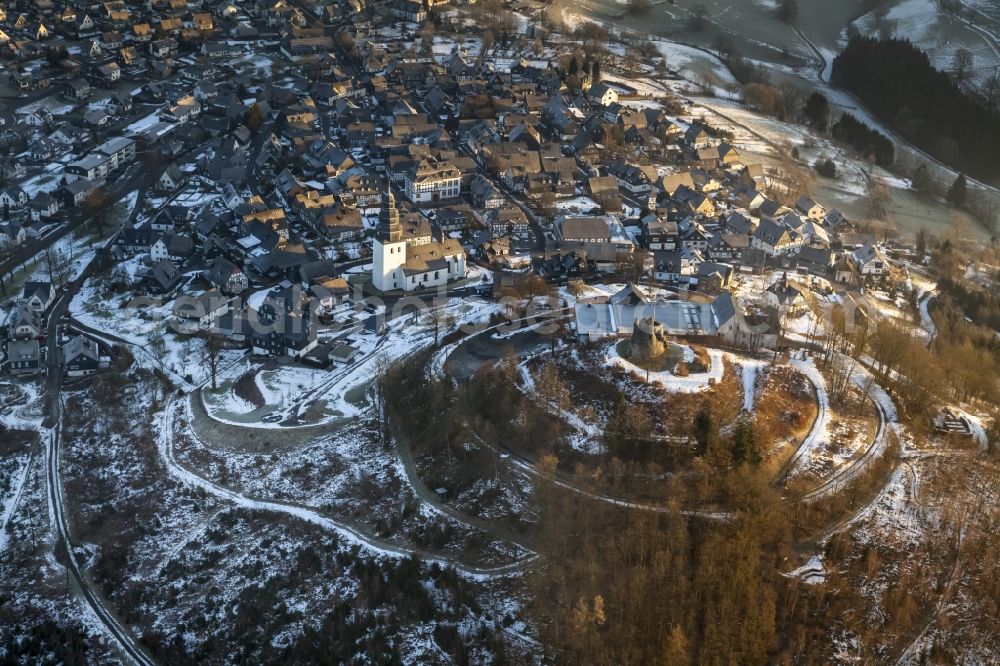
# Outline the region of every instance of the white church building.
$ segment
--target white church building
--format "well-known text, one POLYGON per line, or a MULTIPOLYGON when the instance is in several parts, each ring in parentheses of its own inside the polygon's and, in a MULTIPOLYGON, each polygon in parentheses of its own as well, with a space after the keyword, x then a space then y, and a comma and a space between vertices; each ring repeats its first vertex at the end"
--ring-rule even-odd
POLYGON ((464 278, 466 273, 465 251, 457 240, 449 239, 440 242, 432 240, 429 226, 407 229, 401 224, 392 193, 387 191, 383 196, 377 233, 373 246, 372 282, 374 287, 383 292, 396 290, 411 291, 444 285, 451 281, 464 278))

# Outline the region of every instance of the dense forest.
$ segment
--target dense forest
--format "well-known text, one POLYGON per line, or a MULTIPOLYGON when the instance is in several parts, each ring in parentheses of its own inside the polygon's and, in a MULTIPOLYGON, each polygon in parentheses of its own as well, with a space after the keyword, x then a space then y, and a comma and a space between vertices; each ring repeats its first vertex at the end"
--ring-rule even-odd
MULTIPOLYGON (((731 522, 692 519, 677 512, 658 514, 630 511, 598 502, 583 502, 548 484, 539 488, 546 565, 533 576, 536 605, 545 644, 554 648, 557 663, 618 664, 757 664, 770 662, 779 652, 778 625, 787 620, 788 599, 799 597, 793 583, 775 573, 790 550, 787 508, 763 477, 749 466, 725 476, 739 509, 731 522)), ((676 501, 680 488, 669 488, 676 501)), ((803 603, 798 607, 816 609, 812 604, 803 603)))
POLYGON ((967 281, 953 279, 947 276, 942 276, 938 282, 939 291, 948 297, 960 308, 964 315, 969 317, 974 323, 996 330, 1000 330, 1000 297, 988 290, 970 285, 967 281))
POLYGON ((906 40, 854 37, 833 63, 832 82, 852 92, 864 101, 878 118, 886 122, 915 145, 942 160, 984 181, 994 182, 999 174, 997 155, 1000 150, 1000 115, 966 93, 945 73, 934 68, 925 54, 906 40))
POLYGON ((831 128, 831 133, 836 140, 851 146, 859 153, 866 157, 871 156, 877 165, 885 167, 891 165, 894 160, 894 147, 891 141, 883 134, 870 128, 850 114, 844 113, 838 121, 831 128))

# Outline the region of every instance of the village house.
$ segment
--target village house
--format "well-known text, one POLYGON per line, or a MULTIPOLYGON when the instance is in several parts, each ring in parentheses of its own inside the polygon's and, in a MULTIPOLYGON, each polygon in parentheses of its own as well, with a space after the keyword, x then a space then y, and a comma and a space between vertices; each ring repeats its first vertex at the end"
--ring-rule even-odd
POLYGON ((35 340, 9 340, 6 344, 5 370, 12 375, 24 375, 39 372, 41 368, 41 354, 39 342, 35 340))
POLYGON ((6 214, 11 210, 23 208, 28 202, 28 197, 26 192, 20 188, 16 187, 7 187, 0 191, 0 206, 6 214))
POLYGON ((680 237, 677 223, 668 219, 662 219, 653 213, 644 220, 644 233, 646 245, 652 251, 673 251, 678 248, 680 237))
POLYGON ((803 239, 797 232, 793 232, 783 225, 775 222, 770 219, 763 219, 758 227, 751 235, 751 247, 761 249, 770 256, 784 254, 795 251, 803 245, 803 239))
POLYGON ((590 86, 588 93, 588 98, 592 103, 603 106, 609 106, 618 102, 619 98, 617 91, 604 83, 600 83, 590 86))
POLYGON ((786 273, 781 278, 770 285, 764 294, 764 302, 775 308, 786 317, 795 318, 804 313, 807 305, 802 288, 789 280, 786 273))
POLYGON ((179 188, 186 180, 184 176, 180 171, 175 164, 170 164, 164 170, 158 179, 156 185, 157 189, 162 192, 171 192, 179 188))
POLYGON ((111 360, 109 356, 102 354, 98 342, 81 334, 73 337, 61 347, 61 358, 63 370, 68 377, 79 377, 88 376, 108 367, 111 360))
POLYGON ((48 192, 41 191, 28 204, 32 221, 49 221, 57 215, 62 207, 60 198, 48 192))
POLYGON ((850 256, 857 269, 858 273, 862 276, 876 278, 887 274, 889 263, 877 246, 870 244, 866 245, 852 252, 850 256))
POLYGON ((631 251, 634 246, 620 222, 611 216, 562 216, 557 218, 553 226, 558 239, 564 243, 607 244, 619 250, 631 251))
POLYGON ((681 281, 688 281, 697 274, 700 264, 704 261, 704 257, 696 250, 682 248, 672 251, 664 251, 654 252, 653 259, 653 276, 657 281, 675 283, 681 281))
POLYGON ((359 240, 364 234, 364 222, 360 211, 356 208, 350 208, 339 205, 323 210, 317 230, 322 236, 335 243, 340 243, 359 240))
POLYGON ((498 208, 504 203, 505 199, 492 183, 482 175, 478 175, 472 181, 469 188, 469 197, 472 203, 476 208, 483 209, 493 209, 498 208))
POLYGON ((204 274, 206 280, 223 294, 232 295, 239 294, 249 288, 249 281, 243 270, 225 258, 217 257, 209 265, 204 274))
POLYGON ((40 314, 45 312, 55 299, 56 293, 50 282, 43 282, 27 281, 23 286, 21 292, 21 301, 27 304, 34 311, 40 314))
POLYGON ((176 320, 181 331, 190 333, 202 331, 215 331, 220 318, 230 312, 230 299, 219 291, 213 288, 197 296, 184 296, 176 299, 171 313, 176 320))
POLYGON ((806 196, 802 196, 795 202, 795 208, 801 215, 805 216, 809 219, 819 221, 824 220, 826 213, 825 209, 810 197, 806 196))
POLYGON ((35 310, 28 302, 20 301, 15 304, 7 320, 7 336, 11 339, 37 339, 42 337, 43 331, 41 313, 35 310))
POLYGON ((167 259, 156 262, 141 278, 140 286, 147 294, 156 295, 165 295, 174 292, 179 285, 182 275, 179 269, 167 259))
POLYGON ((404 177, 404 187, 407 198, 414 203, 422 203, 435 202, 458 197, 461 192, 461 172, 448 162, 428 158, 422 159, 407 172, 404 177))
POLYGON ((155 263, 164 260, 168 260, 176 264, 183 263, 192 253, 194 249, 193 239, 189 236, 172 233, 162 235, 153 242, 149 249, 151 261, 155 263))

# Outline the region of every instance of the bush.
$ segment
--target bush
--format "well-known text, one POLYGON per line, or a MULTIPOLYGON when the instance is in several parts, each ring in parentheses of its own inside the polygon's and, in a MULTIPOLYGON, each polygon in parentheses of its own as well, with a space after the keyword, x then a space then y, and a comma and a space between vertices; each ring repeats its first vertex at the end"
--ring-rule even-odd
POLYGON ((815 169, 819 175, 828 178, 836 178, 837 174, 836 165, 831 159, 824 160, 816 160, 815 169))

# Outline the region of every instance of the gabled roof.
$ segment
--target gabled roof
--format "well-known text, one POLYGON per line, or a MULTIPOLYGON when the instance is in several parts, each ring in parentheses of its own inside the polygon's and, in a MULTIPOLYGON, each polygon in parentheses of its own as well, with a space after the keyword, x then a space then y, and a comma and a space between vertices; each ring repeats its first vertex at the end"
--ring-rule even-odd
POLYGON ((623 288, 610 297, 610 302, 614 304, 624 304, 635 305, 640 303, 645 304, 652 302, 652 299, 646 291, 640 286, 630 282, 623 288))
POLYGON ((224 286, 233 275, 241 272, 240 268, 226 259, 221 257, 216 257, 209 266, 206 272, 206 278, 213 284, 217 286, 224 286))
POLYGON ((725 291, 713 301, 711 307, 715 322, 717 327, 725 325, 737 316, 737 307, 733 296, 729 291, 725 291))
POLYGON ((24 282, 22 290, 21 299, 28 300, 36 295, 43 303, 48 301, 52 293, 52 285, 48 282, 34 281, 24 282))
POLYGON ((97 342, 81 334, 70 339, 62 348, 62 354, 63 362, 67 363, 81 356, 96 361, 100 361, 100 352, 97 342))
POLYGON ((769 219, 764 219, 753 233, 754 236, 773 246, 779 242, 782 238, 788 234, 787 228, 774 222, 769 219))
POLYGON ((190 236, 170 233, 166 233, 159 238, 156 242, 162 242, 170 256, 182 256, 188 254, 193 250, 194 244, 193 240, 190 236))
POLYGON ((819 205, 815 200, 808 196, 802 196, 795 202, 795 208, 804 214, 808 213, 810 209, 819 205))
POLYGON ((181 277, 179 269, 167 260, 161 260, 154 265, 146 276, 164 290, 168 290, 177 284, 181 277))

